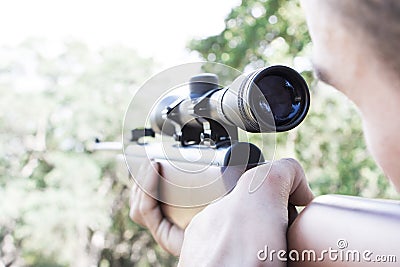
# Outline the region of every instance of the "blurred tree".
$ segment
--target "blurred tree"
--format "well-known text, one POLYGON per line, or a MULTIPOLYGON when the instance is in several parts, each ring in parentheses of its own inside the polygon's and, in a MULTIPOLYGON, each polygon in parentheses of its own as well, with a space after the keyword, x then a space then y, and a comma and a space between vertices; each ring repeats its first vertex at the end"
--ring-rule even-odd
MULTIPOLYGON (((0 48, 0 180, 0 266, 122 266, 173 266, 177 260, 163 251, 155 243, 146 230, 131 222, 128 217, 128 205, 129 189, 116 179, 113 163, 114 158, 102 153, 93 154, 86 150, 87 141, 96 137, 107 140, 119 140, 124 111, 136 86, 150 75, 153 65, 151 60, 141 58, 133 51, 125 47, 111 47, 95 52, 78 42, 70 42, 60 46, 40 40, 30 40, 15 48, 5 47, 0 48)), ((354 106, 340 94, 328 88, 317 89, 311 74, 311 65, 307 56, 311 47, 310 41, 302 12, 297 1, 277 0, 254 1, 249 0, 232 9, 225 21, 226 27, 219 35, 200 40, 194 40, 188 45, 206 60, 220 62, 239 69, 250 70, 272 64, 283 64, 292 66, 302 73, 313 87, 313 102, 308 118, 298 129, 278 135, 277 156, 294 156, 302 162, 316 194, 339 193, 377 197, 392 197, 396 195, 367 152, 362 136, 361 123, 354 106)))
POLYGON ((96 137, 109 140, 120 140, 122 119, 130 97, 137 86, 150 74, 154 64, 148 59, 143 59, 130 49, 118 46, 106 48, 98 52, 90 50, 80 42, 69 42, 62 46, 33 38, 14 48, 0 47, 0 127, 0 197, 0 266, 134 266, 159 266, 172 264, 177 260, 160 249, 145 230, 131 222, 128 216, 129 189, 117 180, 113 167, 114 155, 92 154, 86 150, 87 144, 96 137))
MULTIPOLYGON (((218 35, 209 37, 205 39, 195 39, 190 42, 189 48, 199 52, 202 57, 210 61, 214 61, 222 63, 238 69, 253 69, 262 67, 266 65, 281 63, 292 65, 293 59, 304 54, 310 46, 310 39, 302 12, 297 1, 277 0, 260 1, 251 0, 243 2, 232 10, 225 20, 225 29, 218 35)), ((310 66, 306 66, 310 70, 310 66)))
POLYGON ((308 83, 312 85, 312 104, 308 117, 300 127, 287 133, 277 134, 277 156, 284 157, 293 156, 299 159, 304 167, 312 187, 316 194, 334 193, 366 196, 371 197, 396 197, 395 193, 368 153, 362 135, 361 122, 354 105, 341 94, 334 92, 332 88, 321 88, 312 78, 312 65, 309 59, 311 43, 303 13, 297 0, 266 0, 262 1, 246 0, 232 10, 225 20, 225 28, 220 34, 203 39, 192 40, 189 44, 189 48, 199 53, 204 59, 226 64, 237 69, 248 71, 268 65, 282 64, 291 66, 303 74, 308 83))

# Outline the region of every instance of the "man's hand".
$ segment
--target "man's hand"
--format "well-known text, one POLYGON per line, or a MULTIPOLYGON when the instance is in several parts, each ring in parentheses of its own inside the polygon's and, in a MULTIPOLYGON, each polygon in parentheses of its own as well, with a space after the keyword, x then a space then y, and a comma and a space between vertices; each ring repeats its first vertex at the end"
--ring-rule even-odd
POLYGON ((269 251, 286 250, 286 234, 288 223, 288 203, 296 205, 306 205, 314 198, 308 186, 303 170, 297 161, 290 159, 283 159, 269 164, 259 166, 248 171, 240 178, 238 183, 231 193, 214 203, 208 206, 201 212, 197 214, 186 229, 179 265, 180 266, 285 266, 286 262, 278 261, 276 252, 273 259, 268 258, 265 262, 259 261, 256 254, 267 246, 269 251), (260 187, 254 192, 250 193, 248 188, 254 188, 254 184, 250 187, 252 181, 263 181, 260 187), (267 175, 265 181, 262 179, 267 175))
POLYGON ((163 215, 158 201, 152 197, 157 195, 159 176, 158 178, 159 166, 157 163, 151 161, 142 165, 136 178, 141 180, 133 182, 130 204, 130 216, 132 220, 139 224, 148 228, 155 239, 163 248, 175 256, 179 256, 182 245, 184 234, 183 230, 166 219, 163 215), (139 182, 141 187, 137 186, 139 182))

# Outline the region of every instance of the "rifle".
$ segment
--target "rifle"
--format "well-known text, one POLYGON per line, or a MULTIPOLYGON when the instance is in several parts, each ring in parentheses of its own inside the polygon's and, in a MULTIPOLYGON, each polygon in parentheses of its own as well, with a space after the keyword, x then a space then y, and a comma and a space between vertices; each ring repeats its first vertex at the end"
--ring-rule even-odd
MULTIPOLYGON (((310 103, 309 89, 301 75, 291 68, 283 66, 271 66, 237 77, 228 87, 221 87, 218 83, 218 78, 215 74, 204 73, 191 77, 186 92, 174 91, 160 98, 154 105, 148 119, 151 127, 132 129, 129 145, 124 148, 125 160, 132 178, 136 177, 139 166, 147 158, 152 159, 161 165, 160 172, 159 193, 154 197, 162 203, 161 207, 164 215, 180 227, 185 228, 193 216, 207 205, 229 193, 234 187, 240 176, 247 170, 265 162, 262 150, 253 143, 240 141, 238 129, 252 133, 271 133, 287 131, 299 125, 307 114, 310 103)), ((274 144, 265 144, 271 150, 275 149, 274 144)))
POLYGON ((400 256, 400 201, 370 199, 358 197, 337 195, 326 195, 315 198, 298 216, 288 230, 288 255, 289 266, 305 266, 309 267, 320 266, 382 266, 399 266, 400 256))
MULTIPOLYGON (((117 155, 119 177, 124 181, 136 174, 138 168, 145 158, 154 158, 161 166, 159 196, 154 196, 162 202, 162 211, 169 219, 184 229, 193 216, 211 202, 228 194, 244 171, 262 163, 264 159, 260 149, 253 144, 239 141, 237 128, 252 132, 275 132, 285 131, 295 127, 303 120, 308 110, 309 98, 307 86, 301 76, 287 67, 275 66, 254 72, 237 80, 229 88, 219 88, 215 76, 207 74, 194 77, 190 82, 189 97, 171 94, 164 97, 155 105, 150 117, 152 128, 132 130, 131 144, 124 149, 124 155, 117 155), (296 112, 286 112, 280 108, 278 101, 273 100, 285 98, 279 95, 280 90, 288 92, 286 99, 287 107, 294 108, 296 112), (174 137, 172 143, 162 143, 156 134, 174 137), (276 82, 276 77, 284 79, 283 87, 276 82), (171 187, 171 183, 181 185, 178 189, 171 187), (255 109, 250 106, 256 104, 264 109, 255 109), (262 80, 272 75, 274 79, 262 80), (150 137, 150 142, 142 141, 150 137), (200 151, 202 156, 196 158, 200 151)), ((289 266, 378 266, 385 262, 389 266, 398 266, 400 251, 397 246, 400 239, 400 202, 375 200, 356 197, 332 195, 318 197, 301 212, 288 229, 288 250, 286 256, 289 266)), ((113 150, 121 149, 122 145, 115 143, 98 143, 97 149, 113 150)))
MULTIPOLYGON (((288 249, 284 256, 289 266, 300 267, 331 267, 348 266, 352 267, 371 266, 399 266, 400 256, 399 242, 400 238, 400 201, 376 199, 331 194, 316 197, 309 205, 302 210, 289 227, 287 233, 288 249)), ((164 204, 164 211, 176 220, 184 228, 194 215, 204 207, 185 209, 172 207, 164 204)), ((128 181, 129 174, 126 168, 124 157, 121 153, 117 157, 119 168, 119 178, 128 181)), ((267 261, 278 258, 270 254, 266 248, 260 248, 262 253, 262 260, 267 261)), ((110 143, 107 149, 113 149, 117 145, 110 143)))

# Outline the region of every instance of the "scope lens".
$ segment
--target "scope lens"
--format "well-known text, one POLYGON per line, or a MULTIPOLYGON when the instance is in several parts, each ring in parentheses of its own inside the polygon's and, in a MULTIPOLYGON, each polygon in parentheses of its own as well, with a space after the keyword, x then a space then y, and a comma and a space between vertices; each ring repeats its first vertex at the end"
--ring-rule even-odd
MULTIPOLYGON (((272 127, 276 127, 276 131, 287 131, 297 126, 304 118, 308 110, 309 104, 309 94, 307 85, 301 75, 292 69, 284 66, 274 66, 266 68, 254 73, 247 78, 248 83, 241 87, 242 96, 247 96, 249 108, 252 116, 249 116, 242 112, 242 116, 246 119, 249 131, 258 129, 262 132, 267 131, 272 127), (251 117, 255 118, 256 121, 252 121, 251 117), (271 124, 271 118, 275 121, 271 124), (258 127, 254 127, 257 123, 258 127)), ((245 97, 242 101, 247 101, 245 97)))
POLYGON ((261 113, 260 115, 265 112, 272 112, 276 123, 282 122, 294 116, 293 112, 296 106, 293 100, 294 96, 294 89, 290 82, 283 78, 278 76, 266 76, 256 83, 257 87, 261 90, 263 96, 258 99, 258 105, 254 105, 256 113, 261 113))

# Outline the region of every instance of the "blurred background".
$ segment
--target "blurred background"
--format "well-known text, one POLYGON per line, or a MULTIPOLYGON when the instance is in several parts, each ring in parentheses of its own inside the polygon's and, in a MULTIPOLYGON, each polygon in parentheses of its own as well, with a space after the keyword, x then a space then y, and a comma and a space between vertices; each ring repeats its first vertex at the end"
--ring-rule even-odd
POLYGON ((177 260, 163 251, 153 240, 146 230, 130 221, 128 217, 129 187, 117 180, 114 153, 92 153, 87 147, 96 137, 108 141, 121 140, 122 122, 125 111, 134 92, 146 79, 169 66, 200 60, 220 62, 241 70, 250 70, 274 64, 283 64, 294 67, 307 79, 312 91, 312 106, 307 119, 296 130, 278 135, 277 157, 296 157, 304 167, 313 190, 317 195, 333 193, 383 198, 399 198, 366 150, 359 117, 352 103, 333 89, 313 80, 310 59, 311 44, 303 14, 297 1, 277 0, 249 1, 130 1, 120 0, 88 1, 16 0, 0 2, 0 207, 0 267, 11 266, 102 266, 175 266, 177 260))

